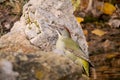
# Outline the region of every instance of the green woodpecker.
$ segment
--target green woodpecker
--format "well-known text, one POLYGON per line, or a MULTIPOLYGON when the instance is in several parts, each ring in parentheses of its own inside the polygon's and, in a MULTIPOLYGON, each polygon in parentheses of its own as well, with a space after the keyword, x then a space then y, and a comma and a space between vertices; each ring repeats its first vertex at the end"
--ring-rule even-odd
POLYGON ((89 78, 89 73, 90 67, 93 67, 93 65, 90 61, 88 56, 84 53, 77 43, 73 40, 72 39, 70 35, 70 34, 69 30, 65 27, 65 28, 61 30, 57 30, 58 35, 58 39, 56 43, 56 49, 60 51, 58 52, 66 56, 77 64, 83 67, 83 70, 86 76, 87 75, 89 78))

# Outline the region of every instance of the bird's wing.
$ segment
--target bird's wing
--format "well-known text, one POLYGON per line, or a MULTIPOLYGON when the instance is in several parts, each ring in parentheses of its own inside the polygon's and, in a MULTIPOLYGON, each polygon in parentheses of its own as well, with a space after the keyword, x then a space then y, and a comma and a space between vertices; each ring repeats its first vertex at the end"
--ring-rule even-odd
POLYGON ((89 62, 91 66, 94 66, 89 59, 89 57, 84 53, 76 42, 71 39, 66 39, 68 38, 64 39, 65 45, 65 49, 73 53, 74 53, 74 55, 83 59, 89 62))

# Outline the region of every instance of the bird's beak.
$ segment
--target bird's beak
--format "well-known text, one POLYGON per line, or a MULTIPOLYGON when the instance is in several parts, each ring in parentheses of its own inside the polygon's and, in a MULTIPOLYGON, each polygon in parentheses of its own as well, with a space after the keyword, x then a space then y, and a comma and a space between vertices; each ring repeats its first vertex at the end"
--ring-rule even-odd
POLYGON ((57 33, 60 38, 61 34, 59 30, 56 30, 57 33))

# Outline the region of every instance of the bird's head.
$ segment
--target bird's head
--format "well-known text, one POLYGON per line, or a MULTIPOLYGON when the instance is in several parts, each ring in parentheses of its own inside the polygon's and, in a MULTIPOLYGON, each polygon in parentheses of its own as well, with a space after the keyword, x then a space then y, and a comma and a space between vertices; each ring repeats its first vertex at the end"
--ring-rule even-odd
POLYGON ((57 33, 59 38, 62 38, 60 37, 65 38, 70 38, 71 37, 70 32, 65 26, 64 28, 63 28, 56 30, 57 33))

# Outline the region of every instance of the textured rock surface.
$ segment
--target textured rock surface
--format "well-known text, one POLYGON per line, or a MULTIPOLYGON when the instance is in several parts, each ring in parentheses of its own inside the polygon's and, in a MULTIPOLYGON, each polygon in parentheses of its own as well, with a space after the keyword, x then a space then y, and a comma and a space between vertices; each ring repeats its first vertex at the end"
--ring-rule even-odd
POLYGON ((38 80, 36 79, 43 80, 78 80, 81 76, 80 77, 82 70, 81 72, 81 67, 77 65, 76 65, 70 60, 66 57, 49 52, 50 53, 40 52, 26 54, 22 53, 14 53, 10 52, 8 53, 0 53, 0 58, 2 59, 6 59, 12 62, 14 66, 14 70, 20 73, 19 74, 19 75, 17 80, 38 80))
POLYGON ((30 43, 26 38, 25 34, 23 32, 19 32, 15 31, 17 32, 11 32, 5 35, 0 38, 0 52, 25 52, 23 53, 35 52, 40 49, 36 47, 30 44, 30 43))

